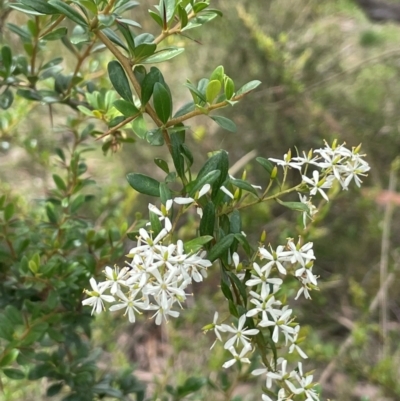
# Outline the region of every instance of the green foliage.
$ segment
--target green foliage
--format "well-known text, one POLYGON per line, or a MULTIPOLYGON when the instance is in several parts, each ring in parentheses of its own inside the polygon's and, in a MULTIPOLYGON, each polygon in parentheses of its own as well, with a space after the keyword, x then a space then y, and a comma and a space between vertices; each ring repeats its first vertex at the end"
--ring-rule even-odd
MULTIPOLYGON (((177 85, 171 65, 152 66, 173 60, 184 53, 183 42, 198 41, 196 29, 222 15, 206 1, 162 0, 149 11, 149 20, 138 21, 137 1, 64 0, 22 0, 0 3, 0 30, 3 3, 14 10, 8 20, 0 54, 0 120, 1 146, 20 141, 32 158, 32 171, 39 164, 52 184, 45 195, 28 194, 27 200, 0 183, 6 195, 0 198, 0 260, 2 278, 0 288, 0 367, 4 382, 47 379, 46 396, 69 400, 123 399, 134 393, 137 400, 144 399, 144 387, 132 374, 132 368, 104 372, 97 362, 102 358, 93 345, 91 314, 81 304, 90 277, 97 277, 103 268, 119 260, 126 252, 126 238, 134 240, 145 223, 138 214, 129 228, 126 222, 135 191, 156 198, 165 207, 176 196, 191 196, 203 214, 197 225, 185 205, 173 210, 172 217, 187 219, 188 230, 176 225, 184 237, 184 252, 208 251, 208 259, 220 265, 221 304, 226 303, 226 313, 240 318, 249 300, 246 285, 256 251, 251 245, 259 238, 260 221, 268 232, 268 239, 262 238, 261 245, 299 233, 315 241, 319 254, 344 270, 339 272, 341 304, 355 307, 354 315, 366 313, 376 285, 364 285, 364 267, 379 253, 368 235, 378 236, 379 213, 369 215, 367 224, 364 217, 371 208, 371 200, 337 203, 344 215, 333 217, 330 205, 321 205, 315 227, 304 229, 300 220, 296 230, 286 217, 311 212, 308 206, 284 192, 293 179, 267 159, 294 145, 316 147, 320 138, 349 132, 349 142, 361 140, 370 148, 368 152, 382 162, 395 156, 398 148, 396 62, 388 57, 387 62, 351 64, 366 52, 385 46, 389 33, 368 26, 349 39, 347 46, 363 45, 348 59, 341 59, 343 49, 333 43, 347 43, 325 18, 328 6, 341 13, 355 12, 345 1, 336 6, 298 1, 295 6, 272 1, 268 13, 253 2, 243 2, 243 7, 224 3, 227 25, 204 30, 203 44, 212 43, 210 54, 205 50, 185 84, 186 104, 173 96, 184 81, 181 75, 177 85), (186 126, 186 120, 203 114, 229 133, 223 139, 217 134, 216 143, 229 149, 230 160, 245 152, 257 148, 259 156, 248 171, 269 187, 260 190, 251 185, 244 173, 240 180, 231 176, 227 151, 215 152, 204 162, 199 153, 210 149, 210 140, 194 142, 191 135, 209 127, 196 120, 197 127, 186 126), (128 173, 126 179, 134 191, 119 193, 117 187, 94 186, 93 170, 108 170, 104 161, 93 167, 89 145, 106 153, 119 151, 125 145, 124 170, 131 171, 133 158, 141 172, 128 173), (36 140, 34 132, 22 139, 15 128, 30 110, 44 105, 64 128, 36 140), (243 73, 260 76, 266 85, 253 98, 251 92, 262 83, 255 79, 242 86, 237 84, 237 75, 242 80, 243 73), (244 274, 239 280, 230 258, 235 251, 246 256, 236 270, 244 274), (116 192, 117 201, 105 200, 105 191, 116 192), (201 198, 198 193, 208 183, 212 191, 201 198), (144 160, 153 160, 158 169, 145 167, 144 160), (321 228, 320 221, 327 214, 330 224, 321 228), (243 227, 251 227, 249 238, 242 233, 243 227), (339 257, 330 249, 336 241, 339 257), (249 204, 255 207, 251 214, 244 210, 249 204), (266 205, 265 200, 276 200, 275 206, 266 205), (355 250, 365 255, 359 263, 355 250), (232 42, 233 33, 240 35, 232 42)), ((209 357, 219 367, 212 380, 191 372, 160 386, 157 400, 201 399, 222 392, 226 399, 243 399, 232 395, 236 382, 255 380, 241 365, 237 379, 219 368, 226 357, 221 354, 209 357)), ((323 364, 335 356, 336 341, 342 335, 335 317, 320 314, 329 302, 337 308, 336 291, 328 290, 314 296, 317 307, 307 305, 303 318, 311 323, 319 320, 332 341, 315 337, 308 353, 323 364)), ((373 382, 395 399, 399 393, 393 373, 399 367, 387 358, 376 364, 356 353, 343 361, 350 374, 373 382), (369 368, 359 369, 358 360, 369 368)), ((353 331, 355 350, 374 344, 373 332, 363 314, 353 331)), ((267 331, 257 337, 257 346, 276 359, 279 352, 267 331)), ((163 229, 159 215, 150 212, 151 233, 154 237, 163 229)), ((192 319, 198 322, 213 305, 207 304, 192 319)), ((383 185, 385 168, 379 168, 373 178, 383 185)), ((333 267, 322 262, 321 275, 332 275, 333 267)), ((295 285, 288 283, 284 290, 288 297, 293 296, 295 285)), ((245 323, 254 327, 252 318, 245 323)))

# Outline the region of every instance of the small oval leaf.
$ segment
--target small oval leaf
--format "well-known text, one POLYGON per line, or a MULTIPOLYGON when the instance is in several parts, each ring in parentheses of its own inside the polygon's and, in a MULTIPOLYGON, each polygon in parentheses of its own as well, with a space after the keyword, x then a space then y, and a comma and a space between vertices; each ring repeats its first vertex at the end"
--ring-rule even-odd
POLYGON ((225 117, 219 116, 210 116, 210 118, 214 120, 219 126, 228 131, 232 132, 236 132, 237 128, 235 123, 231 120, 225 117))
POLYGON ((154 86, 153 94, 153 98, 154 106, 157 115, 164 124, 166 124, 172 113, 172 104, 170 95, 168 91, 162 83, 156 82, 154 86))
POLYGON ((132 103, 132 94, 129 83, 124 70, 120 63, 116 60, 112 60, 108 65, 108 71, 111 82, 117 92, 121 97, 127 101, 132 103))
POLYGON ((128 173, 126 177, 128 182, 131 186, 133 188, 137 191, 144 194, 152 196, 159 197, 160 195, 160 191, 159 189, 160 183, 156 180, 148 176, 138 173, 128 173))

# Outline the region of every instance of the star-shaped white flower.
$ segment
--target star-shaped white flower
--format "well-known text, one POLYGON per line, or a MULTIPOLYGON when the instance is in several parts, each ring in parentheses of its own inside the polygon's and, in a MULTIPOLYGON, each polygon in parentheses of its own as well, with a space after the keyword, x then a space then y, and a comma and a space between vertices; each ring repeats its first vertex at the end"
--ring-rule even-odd
POLYGON ((110 302, 114 302, 115 298, 110 295, 103 295, 103 293, 108 286, 102 285, 98 285, 93 277, 92 279, 91 277, 90 282, 93 291, 84 290, 86 294, 90 295, 90 297, 82 301, 82 305, 88 305, 93 306, 91 314, 95 312, 98 314, 105 310, 103 301, 110 302))
POLYGON ((225 332, 229 332, 234 334, 225 344, 223 348, 228 349, 234 345, 236 341, 236 346, 241 342, 244 347, 251 347, 250 340, 248 336, 252 336, 259 333, 259 329, 247 329, 247 327, 244 327, 246 320, 246 315, 242 315, 239 319, 237 329, 236 327, 223 324, 222 327, 225 332))

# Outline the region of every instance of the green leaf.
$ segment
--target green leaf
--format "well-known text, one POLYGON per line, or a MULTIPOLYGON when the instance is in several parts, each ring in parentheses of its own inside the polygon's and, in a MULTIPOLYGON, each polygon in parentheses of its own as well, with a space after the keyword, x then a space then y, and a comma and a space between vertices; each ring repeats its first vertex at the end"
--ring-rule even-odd
POLYGON ((32 37, 31 35, 27 30, 16 25, 11 23, 7 23, 7 26, 9 30, 16 34, 26 43, 30 43, 32 39, 32 37))
POLYGON ((21 89, 21 88, 17 90, 17 95, 29 100, 41 100, 41 96, 35 91, 32 89, 21 89))
POLYGON ((235 239, 237 239, 242 246, 248 256, 252 255, 253 253, 253 251, 247 239, 243 234, 239 233, 235 234, 235 239))
POLYGON ((9 7, 18 11, 31 15, 37 16, 41 16, 44 14, 34 10, 30 7, 22 4, 20 3, 11 3, 13 4, 9 4, 9 7))
POLYGON ((148 176, 138 173, 128 173, 126 177, 128 182, 131 186, 133 188, 137 191, 144 194, 152 196, 159 197, 160 193, 159 187, 160 183, 156 180, 148 176))
POLYGON ((225 117, 221 116, 210 116, 210 118, 216 122, 219 126, 228 131, 232 132, 236 132, 237 130, 236 124, 231 120, 225 117))
POLYGON ((4 209, 4 217, 5 221, 9 221, 13 216, 14 214, 15 208, 13 203, 9 203, 4 209))
POLYGON ((172 199, 172 194, 166 183, 162 182, 161 184, 160 182, 160 198, 163 205, 166 205, 167 201, 171 199, 172 199))
POLYGON ((154 21, 162 28, 163 26, 163 22, 161 16, 155 12, 151 10, 148 10, 149 14, 154 21))
POLYGON ((98 14, 98 10, 97 6, 94 1, 95 0, 78 0, 80 5, 84 6, 87 9, 91 12, 96 15, 98 14))
MULTIPOLYGON (((125 50, 128 51, 128 49, 125 44, 120 38, 112 29, 108 28, 103 28, 102 31, 107 37, 109 39, 115 44, 116 44, 125 50)), ((133 40, 132 38, 132 42, 133 44, 133 40)))
POLYGON ((173 117, 176 118, 184 115, 195 110, 195 103, 192 101, 190 101, 182 106, 174 115, 173 117))
POLYGON ((185 173, 184 170, 184 159, 181 153, 181 146, 184 142, 184 136, 182 137, 181 133, 177 132, 170 134, 170 138, 171 142, 172 150, 171 154, 175 168, 179 177, 183 177, 185 173))
MULTIPOLYGON (((205 163, 200 170, 198 174, 197 179, 198 179, 212 171, 219 169, 223 166, 225 171, 225 166, 226 162, 228 159, 228 153, 224 150, 220 150, 222 151, 215 152, 205 163)), ((225 177, 223 177, 223 181, 225 181, 225 177)))
POLYGON ((239 210, 234 210, 230 216, 230 220, 229 218, 230 224, 230 233, 236 234, 237 233, 241 233, 242 229, 241 222, 241 218, 239 210))
POLYGON ((48 387, 46 393, 47 397, 51 397, 58 394, 62 389, 63 387, 63 383, 55 383, 48 387))
POLYGON ((3 373, 8 377, 14 380, 20 380, 25 378, 25 374, 21 370, 12 368, 6 368, 8 369, 3 369, 3 373))
POLYGON ((153 237, 155 237, 160 233, 162 229, 162 225, 158 215, 157 214, 150 211, 149 213, 151 226, 151 229, 153 233, 153 237))
POLYGON ((138 22, 134 21, 135 20, 121 18, 117 18, 117 20, 120 24, 121 23, 131 26, 141 28, 141 26, 138 22))
POLYGON ((224 89, 225 95, 228 100, 232 98, 234 94, 235 85, 232 79, 228 77, 225 77, 224 84, 224 89))
POLYGON ((188 16, 186 11, 184 7, 180 4, 178 4, 178 14, 180 22, 180 26, 182 30, 186 25, 187 25, 189 20, 188 21, 188 16))
POLYGON ((164 137, 161 129, 160 128, 156 128, 156 129, 151 130, 146 133, 146 140, 153 146, 160 146, 164 145, 164 137))
POLYGON ((274 167, 273 163, 268 160, 268 159, 261 157, 257 157, 256 160, 270 175, 274 167))
POLYGON ((207 2, 201 2, 201 1, 193 5, 193 10, 196 14, 207 8, 210 4, 207 2))
POLYGON ((172 47, 167 47, 157 52, 152 55, 141 61, 142 64, 154 64, 166 61, 174 58, 186 50, 184 48, 172 47))
POLYGON ((132 103, 132 94, 129 83, 124 70, 120 63, 118 61, 114 60, 108 64, 108 71, 111 82, 117 92, 121 97, 127 101, 132 103))
POLYGON ((115 20, 116 19, 114 15, 106 14, 108 15, 100 14, 99 13, 98 17, 100 24, 105 27, 110 27, 114 24, 115 20))
POLYGON ((215 208, 214 204, 212 202, 208 202, 206 206, 204 207, 203 211, 203 215, 200 222, 199 231, 200 235, 203 236, 210 235, 210 236, 214 235, 214 231, 216 215, 215 208))
POLYGON ((139 138, 144 139, 146 138, 146 135, 148 131, 147 129, 147 125, 144 119, 143 115, 139 115, 136 119, 135 118, 131 124, 131 127, 134 132, 139 138))
POLYGON ((156 49, 156 44, 148 43, 143 43, 134 48, 134 53, 135 63, 142 62, 142 60, 146 60, 148 56, 149 57, 153 55, 156 49))
POLYGON ((218 242, 215 245, 211 250, 208 255, 208 259, 212 262, 213 262, 227 251, 232 244, 235 238, 234 234, 228 234, 228 235, 224 237, 218 242))
POLYGON ((283 206, 288 208, 292 210, 303 212, 309 212, 309 208, 307 204, 300 202, 284 202, 277 198, 276 201, 283 206))
POLYGON ((153 101, 155 110, 160 120, 165 124, 166 124, 172 113, 172 104, 170 95, 168 91, 162 83, 156 82, 154 86, 153 95, 153 101))
POLYGON ((60 0, 51 0, 47 3, 54 7, 60 14, 64 15, 71 20, 77 24, 84 27, 88 27, 88 23, 85 20, 81 14, 72 7, 60 0))
MULTIPOLYGON (((223 280, 221 276, 221 289, 226 299, 233 302, 233 296, 231 291, 230 286, 229 280, 223 280)), ((234 316, 236 316, 236 313, 233 313, 234 316)), ((229 306, 230 306, 231 302, 230 301, 229 306)), ((226 273, 225 274, 226 276, 226 273)))
POLYGON ((186 27, 182 29, 182 32, 185 31, 199 27, 206 23, 211 21, 221 14, 218 10, 208 9, 189 21, 186 27))
POLYGON ((133 103, 125 100, 123 99, 119 99, 115 101, 114 100, 113 106, 119 111, 126 117, 132 117, 138 114, 140 112, 139 111, 133 103))
POLYGON ((257 192, 255 188, 249 183, 246 181, 239 179, 231 179, 231 181, 232 185, 249 192, 253 194, 258 197, 259 197, 257 192))
POLYGON ((246 287, 242 281, 240 280, 239 279, 235 273, 227 271, 226 273, 231 279, 234 283, 239 291, 240 294, 244 302, 244 305, 248 304, 247 303, 247 292, 246 287))
POLYGON ((66 191, 67 188, 63 180, 59 175, 55 174, 53 174, 53 179, 56 185, 59 190, 66 191))
POLYGON ((144 77, 141 89, 141 98, 142 104, 143 106, 147 104, 153 94, 154 86, 156 82, 164 83, 164 79, 160 71, 156 67, 152 67, 147 75, 144 77))
POLYGON ((221 170, 213 170, 215 171, 211 171, 205 175, 196 180, 193 186, 190 190, 189 192, 189 196, 194 196, 196 192, 202 188, 205 184, 213 184, 219 178, 221 174, 221 170))
POLYGON ((8 88, 4 91, 4 92, 0 94, 0 108, 4 110, 8 109, 12 105, 14 98, 13 92, 8 88))
POLYGON ((182 386, 178 386, 176 392, 177 396, 176 399, 182 399, 186 397, 188 395, 195 392, 200 390, 203 386, 207 384, 208 381, 207 378, 203 377, 198 378, 194 377, 189 377, 184 383, 182 386))
POLYGON ((198 99, 203 100, 201 101, 206 102, 206 99, 204 94, 200 91, 189 81, 184 84, 184 86, 185 86, 189 89, 196 104, 198 103, 198 99))
POLYGON ((146 68, 142 65, 136 65, 133 72, 136 78, 140 85, 141 87, 143 83, 143 81, 147 73, 146 68))
POLYGON ((16 326, 17 325, 21 325, 23 324, 23 320, 21 310, 17 309, 16 307, 12 305, 8 305, 5 309, 4 314, 5 312, 5 315, 12 324, 16 326))
POLYGON ((46 0, 22 0, 22 3, 43 14, 55 14, 57 13, 57 9, 56 9, 49 4, 46 0))
POLYGON ((129 49, 131 55, 132 53, 132 56, 135 49, 135 47, 134 34, 131 32, 130 27, 126 24, 122 23, 117 20, 117 26, 119 31, 121 32, 125 39, 129 49))
POLYGON ((210 80, 207 86, 206 93, 206 99, 208 103, 212 103, 218 95, 221 89, 221 82, 218 80, 210 80))
POLYGON ((168 24, 174 16, 175 12, 176 0, 161 0, 160 3, 160 12, 161 16, 166 17, 166 21, 165 19, 166 24, 168 24), (165 9, 165 13, 163 12, 163 8, 165 9))
POLYGON ((168 174, 169 172, 169 168, 167 162, 164 160, 159 158, 155 158, 154 161, 157 166, 166 173, 168 174))
POLYGON ((2 64, 8 75, 10 73, 12 65, 12 54, 11 50, 9 46, 3 46, 1 50, 2 64))
POLYGON ((48 41, 58 40, 60 39, 67 34, 68 31, 66 27, 61 27, 59 28, 54 30, 42 37, 41 39, 48 41))
POLYGON ((213 237, 209 235, 204 235, 206 236, 201 236, 189 241, 184 244, 184 249, 186 253, 195 253, 199 251, 206 244, 210 242, 213 238, 213 237))
POLYGON ((224 68, 221 64, 220 66, 216 67, 212 73, 210 77, 210 81, 215 80, 219 81, 222 85, 224 78, 224 68))
POLYGON ((37 380, 44 377, 48 375, 49 373, 54 371, 54 368, 49 362, 37 365, 36 365, 31 368, 28 375, 28 379, 31 380, 37 380))
POLYGON ((19 354, 19 350, 17 349, 12 349, 8 351, 4 350, 3 352, 3 356, 0 360, 0 367, 3 367, 11 364, 15 361, 19 354))
POLYGON ((261 81, 255 80, 253 80, 244 85, 237 91, 236 96, 247 93, 257 88, 261 83, 261 81))

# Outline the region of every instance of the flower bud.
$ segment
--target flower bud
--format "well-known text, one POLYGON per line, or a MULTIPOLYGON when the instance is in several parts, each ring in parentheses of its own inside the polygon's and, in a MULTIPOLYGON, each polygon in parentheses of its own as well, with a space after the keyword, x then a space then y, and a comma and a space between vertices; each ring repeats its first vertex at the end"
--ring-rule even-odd
POLYGON ((271 179, 275 179, 277 175, 278 170, 276 165, 275 167, 274 165, 274 169, 273 167, 271 174, 271 179))

